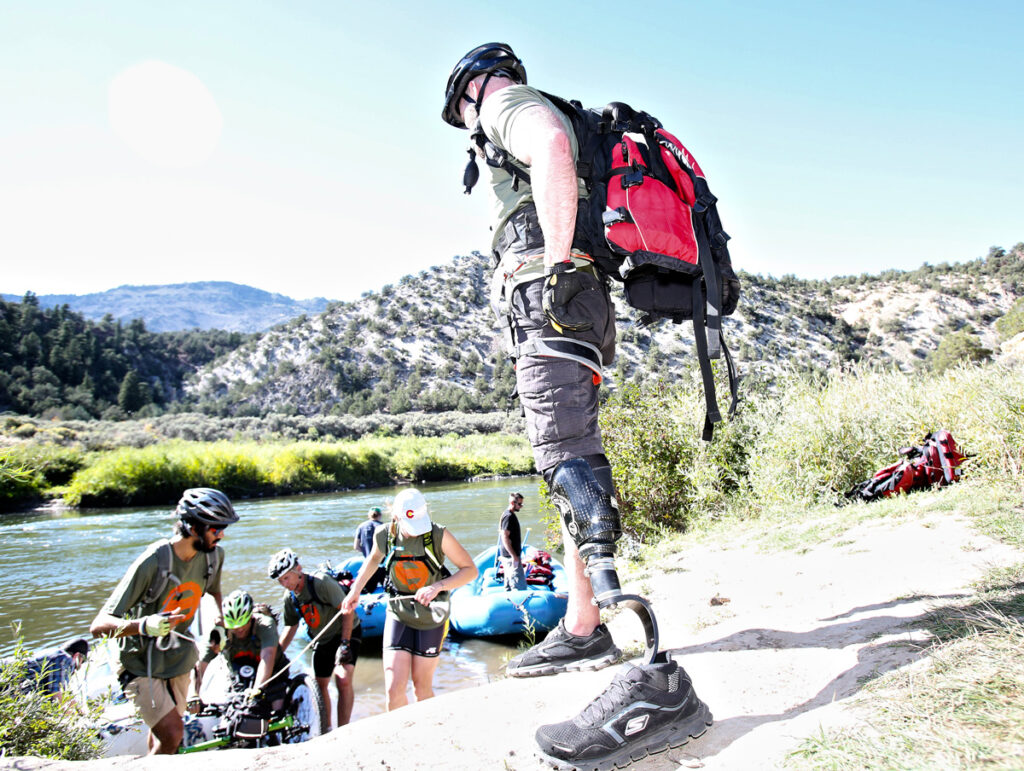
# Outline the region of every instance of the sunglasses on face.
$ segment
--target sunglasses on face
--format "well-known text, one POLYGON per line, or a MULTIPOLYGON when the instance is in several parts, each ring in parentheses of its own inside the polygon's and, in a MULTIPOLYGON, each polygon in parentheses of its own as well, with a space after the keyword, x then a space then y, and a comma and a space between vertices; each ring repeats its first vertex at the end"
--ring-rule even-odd
POLYGON ((208 530, 212 535, 217 536, 221 536, 224 532, 226 530, 226 526, 218 527, 209 526, 208 530))

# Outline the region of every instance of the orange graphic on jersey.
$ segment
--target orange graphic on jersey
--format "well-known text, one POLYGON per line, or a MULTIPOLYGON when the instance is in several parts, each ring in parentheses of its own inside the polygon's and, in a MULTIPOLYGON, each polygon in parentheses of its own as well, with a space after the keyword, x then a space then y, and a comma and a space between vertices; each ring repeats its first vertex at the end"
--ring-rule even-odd
POLYGON ((418 560, 397 560, 393 567, 394 578, 400 589, 413 592, 427 585, 430 575, 429 571, 425 563, 418 560))
POLYGON ((306 604, 301 607, 303 617, 308 627, 312 629, 319 627, 321 620, 320 614, 318 609, 314 604, 310 603, 311 604, 306 604))
POLYGON ((168 612, 172 614, 184 614, 185 618, 178 622, 184 626, 188 626, 192 620, 199 606, 202 594, 199 584, 193 581, 180 583, 170 591, 161 612, 168 612))

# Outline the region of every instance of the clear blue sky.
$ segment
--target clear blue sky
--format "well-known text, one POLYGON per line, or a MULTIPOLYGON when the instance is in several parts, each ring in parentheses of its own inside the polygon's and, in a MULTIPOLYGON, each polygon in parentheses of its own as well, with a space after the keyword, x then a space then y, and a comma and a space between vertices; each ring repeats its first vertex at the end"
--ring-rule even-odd
POLYGON ((445 82, 452 66, 468 48, 490 40, 508 41, 525 61, 531 84, 591 105, 624 100, 658 115, 699 159, 718 197, 736 266, 756 273, 821 277, 970 259, 1024 240, 1024 58, 1020 54, 1024 3, 1008 2, 670 2, 631 7, 618 2, 267 2, 83 2, 8 0, 0 6, 0 292, 83 293, 125 285, 226 279, 297 297, 347 298, 489 244, 486 193, 460 194, 467 136, 439 120, 445 82))

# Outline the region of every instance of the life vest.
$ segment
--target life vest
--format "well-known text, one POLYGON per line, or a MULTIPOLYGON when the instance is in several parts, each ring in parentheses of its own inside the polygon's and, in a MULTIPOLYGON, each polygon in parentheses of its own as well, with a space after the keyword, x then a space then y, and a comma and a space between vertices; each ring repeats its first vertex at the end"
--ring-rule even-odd
POLYGON ((438 556, 438 551, 433 538, 434 525, 432 523, 431 530, 423 535, 424 555, 400 554, 397 548, 397 527, 393 526, 389 529, 386 547, 386 556, 382 564, 386 574, 384 585, 385 591, 393 596, 414 594, 417 590, 451 574, 438 556))

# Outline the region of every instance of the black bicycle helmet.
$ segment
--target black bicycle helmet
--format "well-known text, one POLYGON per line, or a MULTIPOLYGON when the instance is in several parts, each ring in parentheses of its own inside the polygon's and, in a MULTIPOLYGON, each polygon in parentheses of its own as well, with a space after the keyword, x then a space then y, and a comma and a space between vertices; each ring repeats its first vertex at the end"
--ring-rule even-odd
POLYGON ((237 522, 239 518, 227 496, 218 490, 210 488, 192 488, 185 490, 177 506, 176 513, 181 520, 191 525, 199 524, 221 528, 237 522))
POLYGON ((467 128, 462 121, 459 108, 469 82, 478 76, 486 74, 490 75, 501 74, 521 84, 528 83, 524 65, 507 44, 501 43, 486 43, 475 48, 462 57, 451 73, 447 84, 442 118, 447 123, 457 128, 467 128))

